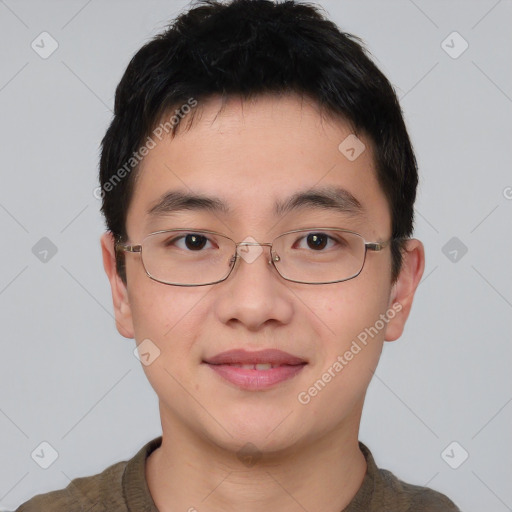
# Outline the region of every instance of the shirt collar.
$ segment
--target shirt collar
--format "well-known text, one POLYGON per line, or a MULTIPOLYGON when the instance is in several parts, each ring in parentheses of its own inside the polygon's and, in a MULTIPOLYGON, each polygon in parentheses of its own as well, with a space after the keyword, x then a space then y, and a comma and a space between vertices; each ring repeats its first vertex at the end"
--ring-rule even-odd
POLYGON ((128 461, 123 474, 122 483, 123 495, 129 512, 159 512, 153 500, 148 487, 145 471, 146 461, 150 454, 160 446, 162 442, 162 436, 159 436, 143 446, 132 459, 128 461))
MULTIPOLYGON (((129 460, 125 468, 122 479, 122 485, 124 498, 129 512, 159 512, 153 500, 148 487, 145 471, 146 461, 150 454, 162 445, 162 435, 146 443, 133 458, 129 460)), ((367 463, 367 470, 361 486, 348 506, 341 512, 357 512, 363 510, 371 510, 370 505, 375 496, 376 484, 376 476, 380 474, 370 451, 363 443, 359 441, 359 447, 365 458, 367 463)))

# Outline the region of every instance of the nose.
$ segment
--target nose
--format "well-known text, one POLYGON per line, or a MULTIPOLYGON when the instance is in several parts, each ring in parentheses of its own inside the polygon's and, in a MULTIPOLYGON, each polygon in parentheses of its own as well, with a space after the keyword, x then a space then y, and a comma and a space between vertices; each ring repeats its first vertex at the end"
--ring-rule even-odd
POLYGON ((270 321, 281 323, 289 322, 293 313, 293 304, 287 287, 272 264, 271 243, 259 243, 250 241, 238 243, 236 256, 237 260, 235 267, 227 280, 217 285, 219 293, 215 302, 217 316, 224 323, 240 323, 250 330, 257 330, 270 321))

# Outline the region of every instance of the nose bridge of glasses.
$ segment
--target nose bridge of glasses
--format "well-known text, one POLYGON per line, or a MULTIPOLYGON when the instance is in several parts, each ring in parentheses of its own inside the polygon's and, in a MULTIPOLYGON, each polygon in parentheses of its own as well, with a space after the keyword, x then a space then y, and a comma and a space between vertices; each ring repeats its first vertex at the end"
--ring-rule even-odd
POLYGON ((262 243, 254 241, 255 242, 247 241, 244 241, 236 243, 236 254, 238 257, 239 253, 239 247, 244 246, 265 246, 270 248, 270 258, 268 261, 269 265, 276 261, 279 261, 280 259, 278 255, 273 253, 273 243, 269 242, 266 243, 262 242, 262 243))

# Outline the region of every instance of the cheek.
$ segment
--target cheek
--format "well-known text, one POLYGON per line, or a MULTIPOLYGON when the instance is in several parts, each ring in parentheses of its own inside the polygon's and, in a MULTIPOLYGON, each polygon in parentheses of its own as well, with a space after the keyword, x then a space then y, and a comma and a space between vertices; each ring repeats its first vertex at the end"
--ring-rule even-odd
POLYGON ((345 414, 361 403, 369 383, 377 366, 382 349, 386 324, 381 319, 381 315, 387 312, 387 297, 385 293, 375 294, 380 288, 373 286, 361 286, 365 281, 340 283, 338 289, 334 289, 316 299, 311 317, 323 319, 321 324, 325 324, 316 352, 317 356, 314 367, 300 395, 303 400, 308 400, 308 406, 313 417, 322 416, 325 426, 338 421, 341 413, 345 414))
POLYGON ((140 351, 142 366, 148 380, 155 391, 166 403, 174 401, 178 404, 182 402, 183 387, 192 391, 196 385, 193 381, 194 370, 202 359, 196 341, 202 337, 201 331, 206 316, 204 296, 209 289, 194 288, 181 288, 164 285, 151 280, 146 276, 146 282, 138 287, 131 302, 136 343, 145 349, 140 351), (149 352, 149 364, 143 363, 143 352, 149 352))
POLYGON ((387 274, 375 272, 372 275, 368 272, 352 280, 335 285, 331 288, 326 287, 322 294, 311 292, 309 298, 304 295, 304 302, 313 304, 311 318, 320 326, 322 343, 318 344, 317 372, 328 371, 337 375, 338 386, 364 387, 369 381, 380 357, 387 326, 391 320, 388 314, 388 302, 390 287, 384 280, 387 274))
POLYGON ((348 341, 357 337, 364 329, 374 325, 381 315, 386 312, 389 297, 390 287, 377 276, 361 275, 354 279, 338 284, 326 285, 321 294, 314 290, 310 290, 306 293, 301 294, 302 300, 309 308, 328 339, 337 340, 337 348, 342 348, 348 341))
POLYGON ((140 279, 133 279, 129 293, 129 297, 136 339, 138 344, 146 339, 150 339, 161 351, 162 355, 166 355, 168 351, 172 351, 172 361, 180 361, 191 349, 207 313, 204 309, 205 305, 204 297, 210 289, 200 287, 194 288, 178 287, 165 285, 152 280, 144 274, 140 279))

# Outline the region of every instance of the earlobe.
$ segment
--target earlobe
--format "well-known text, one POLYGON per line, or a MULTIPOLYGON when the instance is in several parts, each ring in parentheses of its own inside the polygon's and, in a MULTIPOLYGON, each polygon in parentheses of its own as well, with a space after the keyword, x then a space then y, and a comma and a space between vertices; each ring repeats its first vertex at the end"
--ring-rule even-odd
POLYGON ((387 324, 385 341, 393 341, 399 338, 402 334, 412 306, 414 296, 424 271, 425 259, 424 248, 422 242, 416 239, 411 239, 406 242, 403 254, 402 268, 396 282, 393 284, 390 295, 390 306, 397 313, 387 324))
POLYGON ((117 272, 116 263, 116 258, 114 244, 114 238, 111 232, 106 232, 101 237, 101 244, 104 268, 110 283, 116 323, 116 327, 121 335, 127 338, 134 338, 134 333, 131 310, 128 297, 126 286, 117 272))

